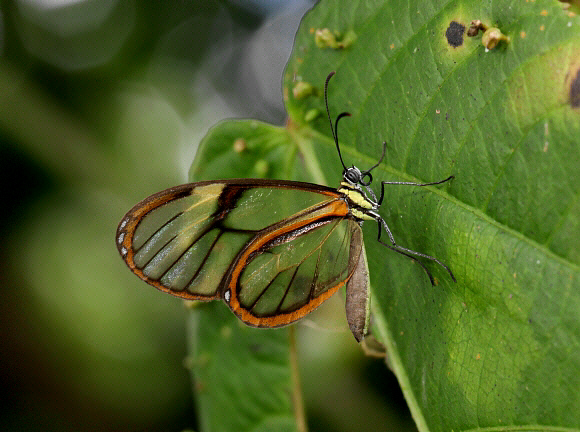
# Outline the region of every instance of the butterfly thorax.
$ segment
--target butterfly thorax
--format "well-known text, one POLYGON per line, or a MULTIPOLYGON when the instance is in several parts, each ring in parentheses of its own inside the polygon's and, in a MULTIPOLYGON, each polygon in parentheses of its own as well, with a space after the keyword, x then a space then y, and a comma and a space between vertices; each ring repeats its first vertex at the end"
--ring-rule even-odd
POLYGON ((345 195, 349 206, 350 214, 360 221, 367 220, 374 220, 376 219, 371 213, 378 207, 367 197, 362 189, 358 184, 354 184, 348 181, 342 181, 337 191, 345 195))

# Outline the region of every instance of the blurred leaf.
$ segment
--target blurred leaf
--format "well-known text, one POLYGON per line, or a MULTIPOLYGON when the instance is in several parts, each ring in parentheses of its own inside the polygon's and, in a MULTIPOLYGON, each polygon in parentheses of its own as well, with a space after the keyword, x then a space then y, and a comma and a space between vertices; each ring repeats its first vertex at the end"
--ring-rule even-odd
POLYGON ((223 122, 214 127, 202 141, 189 175, 191 181, 210 180, 220 178, 267 178, 290 179, 304 181, 315 181, 321 183, 325 182, 323 175, 315 154, 311 153, 312 147, 311 141, 314 137, 296 133, 290 128, 283 128, 270 125, 254 120, 236 120, 223 122))
POLYGON ((187 385, 183 369, 173 367, 183 356, 183 330, 179 325, 185 315, 177 300, 147 289, 130 275, 111 248, 113 229, 126 204, 109 192, 85 190, 83 194, 61 193, 35 205, 28 220, 16 234, 9 255, 14 275, 9 281, 8 291, 17 293, 22 297, 10 339, 15 338, 27 354, 21 360, 25 368, 30 369, 24 381, 27 385, 38 385, 39 381, 52 392, 51 404, 68 408, 73 416, 84 417, 84 421, 106 422, 112 431, 132 423, 137 428, 146 428, 168 413, 177 416, 187 403, 182 397, 187 385), (111 413, 111 420, 100 418, 98 412, 111 413), (110 228, 109 235, 103 235, 103 226, 110 228))
POLYGON ((147 288, 126 269, 112 245, 113 232, 121 216, 133 203, 159 188, 182 182, 198 137, 210 118, 222 118, 228 92, 217 95, 213 85, 221 82, 223 69, 234 70, 241 59, 239 46, 246 46, 258 21, 230 16, 222 3, 211 0, 179 3, 90 0, 70 3, 4 2, 1 8, 3 62, 0 68, 0 147, 4 147, 5 202, 2 277, 3 354, 0 361, 4 372, 0 378, 4 392, 0 421, 4 430, 32 430, 41 425, 46 430, 175 430, 194 423, 187 372, 181 365, 185 353, 183 319, 186 314, 181 301, 147 288), (212 80, 205 79, 206 70, 211 71, 212 80))
MULTIPOLYGON (((293 392, 289 342, 289 329, 253 329, 240 322, 221 301, 208 304, 200 304, 192 309, 189 325, 190 365, 194 379, 194 392, 197 398, 200 423, 202 430, 236 431, 245 430, 285 430, 292 431, 296 429, 291 398, 293 392)), ((203 140, 190 173, 191 182, 219 178, 267 177, 282 178, 291 174, 296 152, 285 129, 250 120, 225 122, 212 129, 203 140)))
POLYGON ((237 431, 295 431, 296 427, 291 402, 292 387, 289 359, 289 329, 256 329, 245 326, 221 301, 197 305, 190 317, 189 323, 191 356, 187 364, 191 368, 194 379, 194 391, 197 395, 200 426, 202 430, 237 431))
MULTIPOLYGON (((580 262, 578 197, 580 193, 580 109, 576 103, 580 86, 580 20, 552 1, 528 2, 499 1, 490 6, 462 1, 430 3, 337 1, 320 3, 302 22, 285 76, 286 105, 290 117, 286 131, 253 122, 224 123, 213 129, 204 142, 192 172, 194 179, 258 175, 338 184, 341 170, 325 117, 307 123, 313 108, 323 111, 322 88, 327 73, 336 70, 328 95, 332 116, 346 109, 354 116, 341 124, 340 138, 345 163, 366 169, 378 160, 383 139, 388 142, 387 158, 373 173, 376 191, 381 180, 435 181, 454 173, 454 183, 436 188, 388 187, 382 212, 399 244, 437 257, 451 266, 459 282, 454 285, 444 270, 430 264, 439 284, 433 289, 419 265, 390 252, 375 241, 376 225, 366 223, 366 244, 373 290, 375 324, 420 430, 463 430, 481 427, 578 427, 580 423, 580 262), (479 36, 469 38, 463 31, 474 18, 497 27, 511 39, 486 53, 479 36), (338 35, 354 35, 347 49, 317 48, 314 33, 326 28, 338 35), (300 81, 314 88, 308 95, 293 91, 300 81), (248 151, 236 151, 234 143, 245 141, 248 151), (447 30, 452 24, 458 31, 451 42, 447 30)), ((231 398, 225 406, 246 402, 231 398)))

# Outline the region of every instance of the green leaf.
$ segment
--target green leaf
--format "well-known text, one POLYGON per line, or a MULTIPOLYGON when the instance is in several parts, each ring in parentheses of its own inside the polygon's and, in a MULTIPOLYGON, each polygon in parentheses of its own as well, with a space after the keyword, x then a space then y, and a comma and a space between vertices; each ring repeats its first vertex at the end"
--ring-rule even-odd
POLYGON ((432 430, 580 428, 580 172, 580 19, 551 1, 481 3, 462 1, 422 3, 342 1, 320 3, 303 19, 285 75, 285 96, 289 120, 286 129, 245 121, 219 124, 204 141, 192 172, 195 180, 236 176, 265 176, 337 185, 342 172, 326 117, 310 115, 314 109, 324 113, 323 83, 330 70, 338 71, 329 86, 329 106, 333 117, 346 110, 353 116, 341 122, 339 134, 344 162, 367 170, 380 156, 383 141, 387 141, 387 157, 373 173, 375 192, 381 181, 436 181, 455 174, 453 183, 435 187, 387 186, 381 212, 400 245, 435 256, 450 266, 458 280, 456 285, 439 266, 428 263, 439 284, 432 288, 420 266, 376 243, 377 225, 367 222, 364 229, 372 285, 374 328, 387 347, 389 357, 419 430, 432 430), (468 37, 465 31, 474 18, 499 29, 511 39, 486 52, 480 36, 468 37), (348 44, 315 44, 316 31, 324 29, 335 35, 349 35, 348 44), (234 151, 236 139, 246 142, 243 152, 234 151))
POLYGON ((238 431, 296 431, 296 425, 289 396, 292 392, 289 359, 289 329, 254 329, 245 325, 220 302, 197 304, 190 316, 189 326, 190 332, 190 357, 186 363, 191 369, 194 380, 193 389, 197 397, 201 430, 238 431))
MULTIPOLYGON (((198 405, 198 414, 202 430, 233 431, 295 431, 303 418, 299 403, 292 400, 293 395, 299 396, 299 390, 296 385, 297 374, 290 347, 292 336, 289 328, 277 329, 256 329, 245 326, 222 302, 202 303, 191 309, 189 325, 190 360, 186 363, 191 369, 194 380, 193 389, 198 405)), ((286 130, 254 121, 232 121, 222 123, 211 130, 202 142, 190 174, 191 181, 207 180, 219 178, 272 177, 276 178, 293 177, 297 152, 286 130)))

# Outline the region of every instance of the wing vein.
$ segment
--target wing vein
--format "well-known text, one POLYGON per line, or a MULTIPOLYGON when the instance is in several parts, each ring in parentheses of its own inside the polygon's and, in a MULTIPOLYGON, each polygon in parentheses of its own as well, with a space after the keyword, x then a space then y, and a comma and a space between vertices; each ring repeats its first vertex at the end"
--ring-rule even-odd
MULTIPOLYGON (((203 268, 213 249, 223 234, 225 232, 221 231, 220 231, 212 243, 210 247, 204 257, 198 268, 194 274, 184 286, 185 288, 183 289, 187 289, 199 274, 202 269, 203 268)), ((208 230, 204 235, 207 234, 208 230)), ((193 242, 192 245, 194 244, 193 242)))
POLYGON ((304 259, 301 263, 296 266, 296 269, 293 274, 285 290, 284 294, 281 299, 276 309, 275 314, 279 313, 284 302, 284 301, 288 294, 291 286, 301 265, 304 261, 304 259))
MULTIPOLYGON (((256 305, 261 298, 271 286, 275 280, 276 278, 275 276, 264 288, 255 300, 250 306, 250 307, 247 309, 251 311, 256 305)), ((283 272, 278 272, 276 276, 278 276, 278 275, 283 272)))
POLYGON ((312 281, 308 298, 310 299, 314 298, 314 293, 319 274, 319 268, 322 251, 320 247, 318 250, 318 256, 312 281))
MULTIPOLYGON (((143 243, 138 249, 133 248, 134 253, 137 254, 148 242, 164 228, 184 213, 180 212, 166 222, 161 226, 148 238, 143 243)), ((173 237, 167 242, 166 242, 160 250, 162 250, 168 243, 174 239, 177 235, 173 237)), ((133 235, 134 235, 137 229, 138 225, 137 225, 133 231, 133 235)), ((131 244, 133 244, 132 241, 131 244)))

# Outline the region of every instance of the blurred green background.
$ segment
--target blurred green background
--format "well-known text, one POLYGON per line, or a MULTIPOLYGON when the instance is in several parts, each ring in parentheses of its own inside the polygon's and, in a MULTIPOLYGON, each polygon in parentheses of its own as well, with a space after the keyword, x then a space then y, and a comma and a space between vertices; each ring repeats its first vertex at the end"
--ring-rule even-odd
MULTIPOLYGON (((0 2, 0 154, 3 207, 0 281, 2 290, 0 377, 2 389, 0 424, 3 430, 87 431, 116 430, 166 431, 197 427, 188 374, 182 364, 185 356, 185 310, 181 301, 153 290, 131 274, 117 255, 113 237, 119 219, 134 203, 155 192, 185 181, 198 143, 212 125, 225 118, 249 117, 283 125, 282 75, 300 19, 313 4, 312 0, 149 1, 117 0, 22 0, 0 2)), ((343 305, 338 297, 323 311, 313 325, 299 325, 299 352, 307 413, 312 430, 351 430, 364 424, 365 430, 406 429, 414 427, 395 378, 380 360, 365 359, 343 324, 343 305), (392 394, 379 394, 373 386, 374 381, 393 390, 392 394), (341 318, 328 323, 324 317, 336 312, 341 318)))

